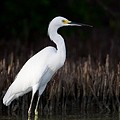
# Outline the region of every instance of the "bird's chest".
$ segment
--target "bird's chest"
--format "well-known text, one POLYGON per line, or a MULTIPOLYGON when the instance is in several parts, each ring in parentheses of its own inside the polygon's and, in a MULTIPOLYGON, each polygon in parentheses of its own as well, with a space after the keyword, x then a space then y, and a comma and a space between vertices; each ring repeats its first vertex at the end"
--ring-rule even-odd
POLYGON ((59 69, 64 65, 65 59, 64 59, 60 56, 56 56, 55 58, 54 56, 54 60, 53 58, 49 63, 49 68, 54 72, 55 72, 59 69))

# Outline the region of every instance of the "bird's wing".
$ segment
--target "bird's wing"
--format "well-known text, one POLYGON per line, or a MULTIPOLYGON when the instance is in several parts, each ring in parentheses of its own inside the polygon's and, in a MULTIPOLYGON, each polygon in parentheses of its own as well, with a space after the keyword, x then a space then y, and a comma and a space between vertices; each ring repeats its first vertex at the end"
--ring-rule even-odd
POLYGON ((33 86, 39 82, 40 82, 41 79, 43 75, 47 72, 48 68, 48 63, 50 58, 56 53, 56 49, 53 47, 47 47, 45 48, 41 51, 36 54, 27 61, 22 68, 16 77, 14 81, 9 88, 5 95, 3 99, 3 103, 7 105, 7 101, 9 103, 10 100, 14 100, 15 98, 23 95, 28 92, 32 90, 32 86, 33 86))

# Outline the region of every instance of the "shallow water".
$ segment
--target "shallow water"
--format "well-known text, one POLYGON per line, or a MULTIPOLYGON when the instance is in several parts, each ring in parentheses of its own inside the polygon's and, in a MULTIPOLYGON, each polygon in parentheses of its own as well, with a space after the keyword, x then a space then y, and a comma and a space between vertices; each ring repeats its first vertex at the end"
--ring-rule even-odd
MULTIPOLYGON (((82 115, 64 115, 66 116, 60 115, 54 115, 56 116, 53 115, 39 116, 38 119, 35 120, 120 120, 119 115, 117 114, 94 114, 84 115, 80 114, 82 115)), ((23 117, 19 116, 0 116, 0 120, 27 120, 27 116, 21 116, 23 117)), ((34 120, 34 118, 31 118, 31 120, 34 120)))

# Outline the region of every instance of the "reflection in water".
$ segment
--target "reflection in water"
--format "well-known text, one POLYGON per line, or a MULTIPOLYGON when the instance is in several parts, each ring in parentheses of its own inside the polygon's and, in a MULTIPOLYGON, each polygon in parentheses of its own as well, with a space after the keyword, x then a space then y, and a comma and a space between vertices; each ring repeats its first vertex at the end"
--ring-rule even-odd
MULTIPOLYGON (((119 115, 117 114, 91 114, 87 115, 89 114, 85 115, 81 114, 82 115, 64 115, 66 116, 62 115, 58 115, 52 116, 50 115, 46 116, 48 115, 44 116, 38 116, 40 117, 36 116, 35 117, 33 116, 28 120, 119 120, 119 115)), ((0 116, 0 120, 27 120, 27 116, 24 116, 24 118, 20 116, 0 116)))

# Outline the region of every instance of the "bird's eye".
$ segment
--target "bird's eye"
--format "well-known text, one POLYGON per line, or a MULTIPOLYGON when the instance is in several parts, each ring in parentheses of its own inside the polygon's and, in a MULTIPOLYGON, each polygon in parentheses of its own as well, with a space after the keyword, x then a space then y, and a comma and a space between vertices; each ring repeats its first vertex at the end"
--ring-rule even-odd
POLYGON ((66 20, 62 20, 63 23, 66 24, 70 23, 70 21, 66 20))
POLYGON ((65 20, 62 20, 63 23, 65 23, 65 20))

